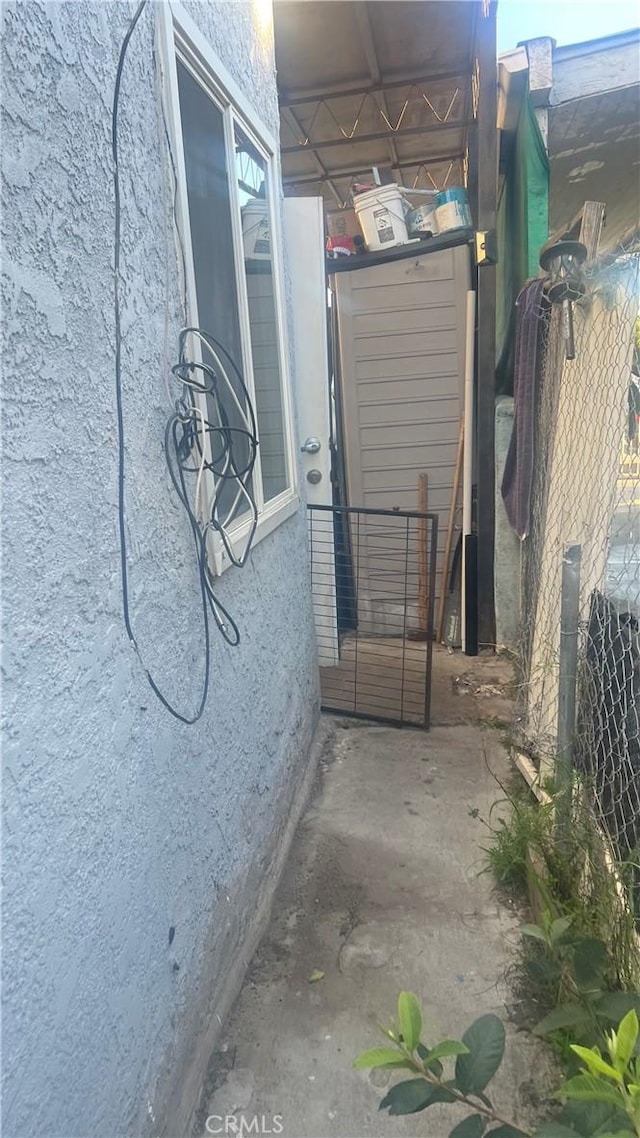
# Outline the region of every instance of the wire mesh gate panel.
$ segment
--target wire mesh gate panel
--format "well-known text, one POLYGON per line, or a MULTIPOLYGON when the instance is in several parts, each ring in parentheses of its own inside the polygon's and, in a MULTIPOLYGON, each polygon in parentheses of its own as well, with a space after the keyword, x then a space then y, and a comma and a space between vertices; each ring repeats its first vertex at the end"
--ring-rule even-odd
POLYGON ((383 722, 428 728, 430 721, 431 676, 437 541, 437 515, 416 512, 308 505, 312 597, 318 646, 323 710, 383 722))

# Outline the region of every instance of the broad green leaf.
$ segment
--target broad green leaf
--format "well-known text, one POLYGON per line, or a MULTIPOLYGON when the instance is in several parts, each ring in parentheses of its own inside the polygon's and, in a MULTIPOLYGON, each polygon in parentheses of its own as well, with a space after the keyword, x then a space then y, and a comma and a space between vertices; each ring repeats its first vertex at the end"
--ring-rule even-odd
POLYGON ((413 1052, 418 1044, 422 1027, 422 1017, 419 1002, 413 993, 401 992, 398 998, 398 1016, 400 1032, 407 1050, 413 1052))
POLYGON ((611 992, 598 999, 593 1008, 597 1016, 617 1025, 628 1012, 634 1008, 640 1016, 640 995, 634 992, 611 992))
POLYGON ((486 1133, 485 1138, 526 1138, 526 1132, 518 1129, 508 1124, 504 1124, 486 1133))
POLYGON ((540 940, 546 944, 548 939, 547 935, 543 929, 539 926, 531 924, 526 924, 521 927, 521 933, 526 936, 540 940))
POLYGON ((505 1043, 505 1027, 496 1015, 486 1014, 474 1021, 463 1035, 462 1041, 468 1049, 468 1053, 457 1056, 455 1072, 457 1086, 465 1094, 477 1094, 483 1091, 498 1069, 503 1058, 505 1043))
POLYGON ((619 1073, 615 1068, 605 1061, 598 1051, 578 1045, 572 1044, 571 1049, 583 1062, 591 1071, 604 1075, 616 1082, 621 1082, 621 1077, 619 1073))
POLYGON ((353 1064, 354 1069, 358 1070, 363 1069, 371 1069, 385 1067, 393 1067, 414 1069, 412 1063, 398 1051, 391 1048, 379 1047, 381 1048, 372 1048, 364 1051, 356 1058, 353 1064))
POLYGON ((578 943, 573 954, 573 969, 576 982, 580 988, 597 987, 607 967, 608 961, 608 955, 606 946, 603 941, 597 938, 585 938, 578 943))
POLYGON ((569 929, 573 920, 572 916, 569 915, 560 917, 553 921, 550 930, 550 938, 552 943, 557 943, 566 933, 569 929))
POLYGON ((624 1114, 620 1111, 619 1105, 614 1106, 606 1103, 570 1101, 563 1106, 559 1119, 563 1123, 569 1125, 580 1135, 590 1138, 597 1135, 599 1137, 601 1132, 613 1132, 626 1126, 627 1120, 624 1114))
POLYGON ((567 1099, 573 1099, 584 1102, 596 1102, 609 1103, 620 1109, 624 1109, 624 1101, 618 1089, 603 1082, 600 1077, 589 1074, 583 1074, 574 1077, 566 1082, 558 1091, 558 1096, 567 1099))
POLYGON ((617 1039, 615 1053, 612 1057, 619 1071, 624 1071, 635 1050, 639 1029, 638 1017, 635 1010, 630 1010, 620 1022, 616 1035, 617 1039))
POLYGON ((518 1129, 508 1124, 504 1124, 486 1133, 485 1138, 526 1138, 527 1132, 518 1129))
POLYGON ((598 1138, 637 1138, 637 1136, 631 1131, 627 1129, 617 1130, 614 1132, 599 1132, 598 1138))
POLYGON ((550 959, 547 955, 538 959, 527 961, 525 967, 527 976, 531 981, 532 985, 539 986, 554 986, 560 979, 562 971, 557 961, 550 959))
POLYGON ((431 1101, 429 1105, 439 1103, 446 1103, 448 1104, 456 1102, 456 1097, 448 1088, 451 1084, 447 1083, 440 1086, 434 1086, 431 1101))
POLYGON ((534 1138, 576 1138, 576 1132, 571 1128, 566 1126, 559 1122, 553 1120, 544 1123, 534 1131, 534 1138))
POLYGON ((533 1029, 534 1035, 547 1035, 563 1028, 583 1026, 590 1022, 589 1012, 582 1005, 574 1004, 565 1004, 555 1009, 541 1020, 533 1029))
POLYGON ((487 1120, 478 1114, 472 1114, 460 1122, 450 1131, 449 1138, 481 1138, 487 1124, 487 1120))
POLYGON ((573 1128, 576 1132, 589 1138, 599 1135, 600 1131, 613 1131, 618 1127, 623 1128, 626 1124, 626 1118, 620 1110, 619 1105, 614 1106, 608 1103, 584 1102, 570 1100, 565 1103, 559 1117, 559 1121, 573 1128))
POLYGON ((452 1057, 468 1053, 468 1049, 465 1044, 459 1041, 451 1040, 444 1040, 433 1047, 429 1054, 429 1062, 435 1059, 440 1059, 452 1057))
POLYGON ((455 1097, 443 1088, 431 1085, 421 1078, 417 1078, 396 1084, 388 1092, 382 1100, 379 1106, 379 1110, 388 1109, 390 1115, 404 1115, 418 1112, 437 1102, 450 1102, 455 1101, 455 1097))
POLYGON ((443 1065, 437 1058, 431 1059, 431 1051, 422 1043, 418 1043, 416 1050, 419 1057, 432 1072, 439 1078, 441 1078, 443 1071, 443 1065))

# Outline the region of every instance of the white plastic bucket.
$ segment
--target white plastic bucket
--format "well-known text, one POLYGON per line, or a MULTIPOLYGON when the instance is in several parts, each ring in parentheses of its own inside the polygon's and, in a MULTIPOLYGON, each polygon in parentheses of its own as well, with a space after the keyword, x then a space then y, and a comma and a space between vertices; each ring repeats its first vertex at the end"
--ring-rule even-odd
POLYGON ((258 198, 248 202, 241 210, 242 218, 244 253, 246 259, 271 260, 271 238, 267 204, 266 199, 258 198))
POLYGON ((397 185, 386 185, 354 196, 354 207, 369 251, 384 250, 408 242, 408 234, 405 219, 405 202, 397 185))
POLYGON ((433 203, 429 202, 418 206, 409 212, 406 219, 409 235, 414 236, 420 235, 426 233, 437 234, 438 230, 435 214, 435 207, 433 203))
POLYGON ((462 228, 472 228, 471 215, 466 190, 460 187, 456 187, 439 192, 434 199, 436 220, 439 234, 462 228))

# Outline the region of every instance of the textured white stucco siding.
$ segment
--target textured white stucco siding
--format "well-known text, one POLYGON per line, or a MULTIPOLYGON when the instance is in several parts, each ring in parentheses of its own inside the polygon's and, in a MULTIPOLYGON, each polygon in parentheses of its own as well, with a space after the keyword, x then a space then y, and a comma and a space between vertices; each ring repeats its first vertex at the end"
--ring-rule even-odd
MULTIPOLYGON (((153 1134, 188 1114, 193 1070, 207 1061, 206 1046, 251 924, 305 768, 317 712, 317 686, 302 510, 256 547, 245 570, 229 570, 219 582, 220 598, 237 619, 243 640, 234 650, 213 629, 211 688, 206 713, 195 727, 176 723, 155 699, 124 635, 117 536, 117 463, 114 379, 113 258, 114 199, 110 145, 110 117, 118 51, 136 5, 111 1, 47 3, 2 4, 3 298, 3 603, 5 634, 3 689, 4 908, 3 1133, 16 1138, 153 1134)), ((121 100, 123 347, 127 519, 133 616, 142 652, 166 693, 184 711, 194 711, 204 666, 199 589, 188 522, 169 487, 162 446, 168 406, 163 377, 165 331, 169 363, 175 359, 179 298, 170 203, 163 191, 162 152, 153 57, 155 12, 149 4, 130 43, 121 100)), ((187 10, 275 134, 278 124, 272 42, 260 29, 250 3, 186 3, 187 10)))

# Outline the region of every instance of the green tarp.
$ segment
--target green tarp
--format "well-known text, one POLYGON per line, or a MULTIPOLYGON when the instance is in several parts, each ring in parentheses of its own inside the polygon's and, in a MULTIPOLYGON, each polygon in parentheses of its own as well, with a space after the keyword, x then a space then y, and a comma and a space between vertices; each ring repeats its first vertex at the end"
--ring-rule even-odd
POLYGON ((498 201, 497 224, 498 258, 496 285, 496 350, 498 390, 504 392, 511 390, 509 358, 514 325, 514 301, 527 278, 538 276, 539 250, 548 238, 549 164, 544 143, 527 91, 523 99, 517 128, 503 173, 498 201))

